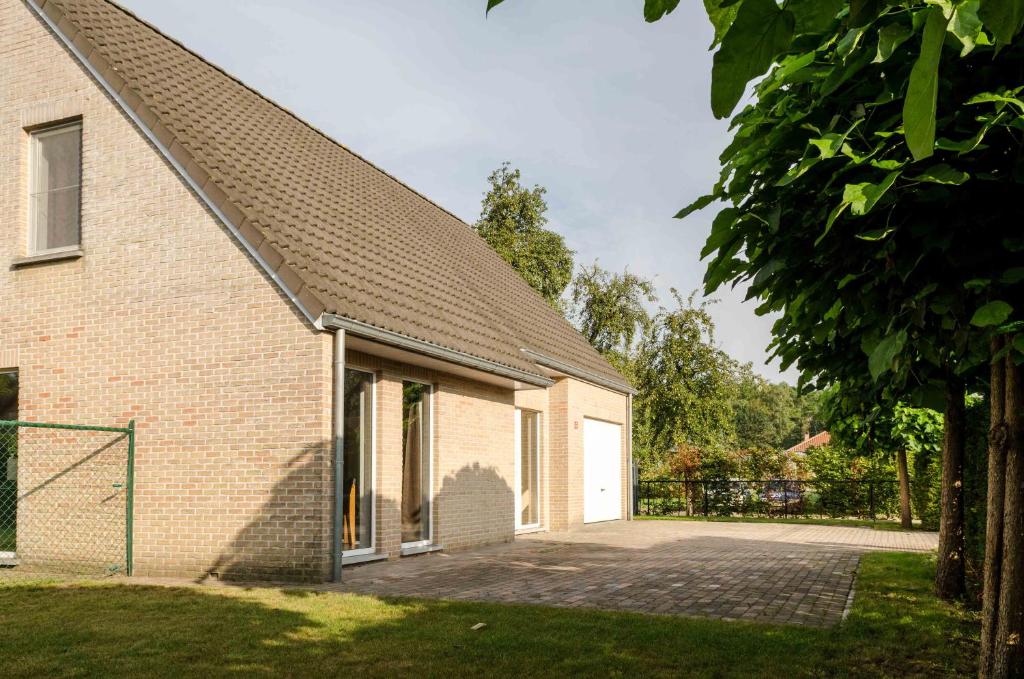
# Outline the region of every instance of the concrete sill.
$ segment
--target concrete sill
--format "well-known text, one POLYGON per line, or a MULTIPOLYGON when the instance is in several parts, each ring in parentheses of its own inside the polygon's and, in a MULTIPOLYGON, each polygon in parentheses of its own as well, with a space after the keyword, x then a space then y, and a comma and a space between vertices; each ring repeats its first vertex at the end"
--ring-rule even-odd
POLYGON ((547 532, 547 528, 543 526, 538 526, 529 528, 517 529, 514 534, 517 536, 527 535, 536 533, 547 532))
POLYGON ((343 566, 353 565, 383 560, 387 560, 387 554, 367 554, 348 556, 343 556, 342 561, 343 566))
POLYGON ((440 545, 424 545, 420 546, 403 548, 399 551, 401 556, 409 556, 440 551, 444 548, 440 545))
POLYGON ((78 259, 85 255, 84 250, 78 249, 62 251, 47 253, 23 257, 14 260, 12 264, 12 269, 16 269, 40 264, 78 259))

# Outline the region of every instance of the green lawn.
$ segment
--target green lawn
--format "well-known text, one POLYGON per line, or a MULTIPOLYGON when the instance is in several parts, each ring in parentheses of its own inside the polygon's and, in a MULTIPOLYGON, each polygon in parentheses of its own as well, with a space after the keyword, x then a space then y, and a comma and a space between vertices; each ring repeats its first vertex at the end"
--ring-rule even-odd
MULTIPOLYGON (((887 520, 810 518, 780 518, 727 516, 633 516, 638 520, 671 520, 750 523, 774 523, 814 525, 865 527, 887 531, 900 531, 904 530, 898 521, 887 520)), ((920 526, 916 525, 913 530, 921 530, 920 526)))
POLYGON ((103 584, 0 582, 0 677, 140 676, 181 678, 196 676, 460 676, 923 677, 974 676, 977 626, 973 616, 937 601, 930 593, 934 559, 924 555, 875 553, 863 558, 853 612, 841 627, 825 630, 536 607, 410 600, 392 600, 291 589, 167 588, 103 584), (488 625, 480 631, 469 629, 480 621, 488 625))

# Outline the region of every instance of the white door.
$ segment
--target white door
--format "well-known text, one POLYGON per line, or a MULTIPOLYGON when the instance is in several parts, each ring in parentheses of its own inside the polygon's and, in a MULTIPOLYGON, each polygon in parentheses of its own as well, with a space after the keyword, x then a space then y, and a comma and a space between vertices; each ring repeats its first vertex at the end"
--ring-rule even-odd
POLYGON ((621 425, 584 418, 584 522, 588 523, 621 519, 622 478, 621 431, 621 425))

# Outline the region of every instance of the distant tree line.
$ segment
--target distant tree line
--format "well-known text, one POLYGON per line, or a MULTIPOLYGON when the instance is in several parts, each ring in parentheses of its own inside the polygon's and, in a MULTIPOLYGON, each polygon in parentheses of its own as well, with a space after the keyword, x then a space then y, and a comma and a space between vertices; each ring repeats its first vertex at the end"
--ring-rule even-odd
POLYGON ((627 270, 620 273, 606 270, 597 263, 576 267, 574 253, 559 234, 547 228, 545 188, 522 186, 520 171, 505 162, 488 177, 489 185, 475 229, 554 308, 565 315, 601 354, 628 378, 638 391, 634 399, 634 454, 645 476, 687 473, 697 476, 718 477, 741 474, 777 478, 796 472, 780 452, 822 429, 818 393, 800 395, 790 384, 769 382, 755 372, 751 363, 739 363, 718 347, 708 301, 698 301, 695 293, 684 297, 672 288, 667 306, 660 306, 655 283, 627 270))

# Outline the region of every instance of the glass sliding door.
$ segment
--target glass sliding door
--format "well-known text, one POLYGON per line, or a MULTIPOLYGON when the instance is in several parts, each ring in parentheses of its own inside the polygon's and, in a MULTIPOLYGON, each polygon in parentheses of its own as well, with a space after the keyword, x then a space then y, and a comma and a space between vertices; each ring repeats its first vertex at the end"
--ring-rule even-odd
POLYGON ((415 546, 429 543, 431 538, 431 394, 431 387, 427 384, 407 380, 403 384, 403 467, 402 490, 402 545, 415 546))
POLYGON ((345 372, 344 445, 343 522, 342 533, 344 552, 356 554, 373 551, 373 394, 374 377, 372 373, 347 368, 345 372))
POLYGON ((519 409, 515 410, 515 496, 516 528, 533 528, 540 526, 540 413, 519 409))

